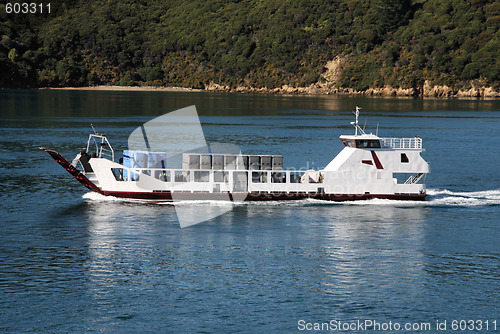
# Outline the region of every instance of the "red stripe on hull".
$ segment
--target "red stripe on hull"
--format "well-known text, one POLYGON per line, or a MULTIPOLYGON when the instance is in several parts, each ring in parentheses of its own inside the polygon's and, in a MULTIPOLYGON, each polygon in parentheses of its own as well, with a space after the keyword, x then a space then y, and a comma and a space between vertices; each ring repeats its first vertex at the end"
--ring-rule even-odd
POLYGON ((107 191, 103 191, 103 195, 126 199, 141 200, 149 202, 170 202, 188 200, 215 200, 228 201, 232 200, 232 196, 227 193, 207 193, 202 192, 198 193, 184 192, 176 192, 173 197, 171 192, 127 192, 107 191))
MULTIPOLYGON (((405 200, 424 201, 427 195, 423 194, 340 194, 296 193, 277 192, 273 193, 249 193, 243 201, 272 201, 299 200, 309 198, 332 201, 349 201, 375 199, 405 200)), ((127 199, 140 200, 150 202, 174 202, 171 192, 124 192, 104 191, 103 195, 127 199)), ((231 201, 233 194, 223 193, 202 193, 176 192, 174 195, 175 201, 204 200, 220 200, 231 201)), ((240 192, 237 197, 242 197, 240 192)))
POLYGON ((371 151, 372 157, 375 163, 376 168, 379 169, 383 169, 383 166, 380 161, 378 157, 375 152, 376 151, 371 151))

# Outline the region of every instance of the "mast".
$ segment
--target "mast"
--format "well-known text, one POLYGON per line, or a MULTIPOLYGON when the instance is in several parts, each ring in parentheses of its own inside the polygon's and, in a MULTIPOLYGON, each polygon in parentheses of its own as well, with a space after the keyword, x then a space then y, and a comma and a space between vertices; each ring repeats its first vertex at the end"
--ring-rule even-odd
POLYGON ((363 129, 359 127, 359 123, 358 119, 359 117, 359 113, 361 109, 359 106, 356 106, 356 110, 352 112, 355 114, 356 118, 355 117, 355 122, 353 122, 349 123, 355 127, 355 136, 359 135, 358 134, 358 128, 361 134, 365 134, 365 133, 363 129))

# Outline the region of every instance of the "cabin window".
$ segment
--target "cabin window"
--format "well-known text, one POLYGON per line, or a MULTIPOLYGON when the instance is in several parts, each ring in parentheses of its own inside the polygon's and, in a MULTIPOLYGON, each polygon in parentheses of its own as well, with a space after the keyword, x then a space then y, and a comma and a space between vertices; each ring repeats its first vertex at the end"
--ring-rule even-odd
POLYGON ((209 182, 210 171, 194 171, 194 181, 197 182, 209 182))
POLYGON ((357 140, 356 141, 356 147, 359 148, 381 148, 380 140, 363 140, 359 139, 357 140))
POLYGON ((229 182, 229 172, 223 171, 214 171, 214 182, 227 183, 229 182))
POLYGON ((112 172, 115 177, 116 181, 139 181, 140 175, 138 172, 134 171, 124 168, 111 168, 112 172))
POLYGON ((255 183, 266 183, 267 181, 267 172, 252 172, 252 182, 255 183))
POLYGON ((123 168, 111 168, 111 170, 117 182, 118 181, 124 181, 123 174, 123 168))
POLYGON ((271 174, 271 182, 274 183, 286 183, 286 174, 284 173, 279 172, 275 172, 271 174))
POLYGON ((139 181, 140 177, 140 174, 136 172, 130 171, 126 172, 125 174, 124 172, 124 179, 127 181, 139 181))
POLYGON ((409 159, 407 155, 405 153, 401 153, 401 163, 409 163, 409 159))
POLYGON ((233 191, 236 192, 246 192, 248 189, 248 173, 243 171, 236 171, 238 172, 233 172, 233 191))
POLYGON ((302 173, 300 172, 290 172, 290 183, 300 183, 301 181, 302 173))
POLYGON ((395 183, 400 184, 421 184, 425 183, 425 176, 427 176, 423 173, 393 173, 393 179, 395 183))
POLYGON ((170 173, 170 171, 160 170, 158 170, 154 172, 154 174, 155 178, 161 181, 166 182, 170 182, 171 178, 170 173))
POLYGON ((190 171, 175 171, 175 182, 189 182, 190 171))
POLYGON ((309 183, 323 183, 323 178, 320 172, 314 171, 308 171, 304 173, 301 178, 301 183, 306 183, 307 177, 309 183))

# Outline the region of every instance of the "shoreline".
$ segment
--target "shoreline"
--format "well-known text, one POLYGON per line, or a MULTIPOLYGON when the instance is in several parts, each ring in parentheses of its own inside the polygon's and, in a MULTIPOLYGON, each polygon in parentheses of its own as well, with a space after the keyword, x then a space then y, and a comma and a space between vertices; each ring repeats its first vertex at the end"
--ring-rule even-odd
POLYGON ((370 88, 364 91, 359 91, 349 88, 336 88, 325 85, 319 84, 312 85, 308 87, 291 87, 286 85, 278 88, 271 89, 265 88, 245 87, 243 86, 232 88, 215 84, 208 85, 205 89, 199 89, 180 87, 131 86, 119 86, 107 85, 76 87, 50 87, 34 88, 41 90, 68 90, 91 91, 145 91, 168 92, 208 92, 241 93, 251 93, 281 95, 299 95, 322 96, 327 95, 350 96, 379 97, 386 97, 434 99, 496 99, 500 98, 500 92, 490 87, 473 87, 468 90, 461 90, 455 91, 446 86, 431 86, 427 82, 419 93, 413 88, 408 89, 387 87, 379 88, 370 88))
POLYGON ((124 86, 102 85, 97 86, 73 87, 48 87, 34 88, 40 90, 70 90, 93 91, 154 91, 177 92, 202 92, 207 90, 179 87, 165 87, 143 86, 124 86))

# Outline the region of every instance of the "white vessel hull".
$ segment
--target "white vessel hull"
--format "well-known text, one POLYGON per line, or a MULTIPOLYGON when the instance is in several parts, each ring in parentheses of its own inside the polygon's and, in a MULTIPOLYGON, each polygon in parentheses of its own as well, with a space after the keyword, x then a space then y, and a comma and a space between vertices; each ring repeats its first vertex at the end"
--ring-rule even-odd
MULTIPOLYGON (((220 200, 243 201, 296 200, 307 198, 336 201, 362 200, 376 198, 403 200, 425 200, 425 185, 421 183, 397 183, 392 170, 378 169, 376 165, 363 163, 363 159, 358 159, 361 168, 352 170, 339 168, 332 170, 326 168, 320 172, 321 179, 316 182, 309 175, 317 174, 317 171, 255 170, 234 170, 224 171, 226 179, 215 183, 215 174, 222 171, 204 170, 145 169, 128 168, 104 158, 92 158, 89 162, 94 172, 79 171, 55 151, 44 149, 64 168, 90 190, 108 196, 153 202, 165 202, 185 200, 220 200), (133 180, 116 177, 117 172, 126 170, 129 175, 139 175, 138 179, 133 180), (207 180, 200 181, 195 178, 195 172, 208 176, 207 180), (189 179, 176 180, 175 174, 182 175, 190 174, 189 179), (168 175, 168 178, 157 179, 154 174, 168 175), (254 175, 258 174, 257 183, 254 175)), ((399 170, 398 174, 419 175, 410 170, 399 170)), ((379 161, 384 161, 385 154, 379 151, 375 156, 380 156, 379 161)), ((356 155, 360 152, 346 152, 356 155)), ((348 147, 343 150, 353 150, 348 147)), ((342 159, 344 154, 339 154, 342 159)))
POLYGON ((425 176, 430 171, 428 163, 421 157, 422 141, 419 137, 411 138, 381 138, 371 134, 367 134, 358 126, 357 117, 360 112, 356 109, 355 135, 339 136, 346 147, 322 170, 284 170, 282 156, 258 156, 184 153, 182 169, 174 169, 167 166, 167 154, 163 152, 137 151, 124 150, 123 163, 114 162, 114 151, 106 137, 96 133, 90 135, 86 150, 82 151, 71 164, 55 151, 43 148, 64 168, 88 189, 107 196, 153 202, 196 200, 255 201, 282 200, 297 200, 307 198, 335 201, 361 200, 375 198, 403 200, 426 200, 425 176), (97 150, 88 155, 93 142, 97 150), (81 169, 75 167, 80 163, 81 169))

